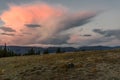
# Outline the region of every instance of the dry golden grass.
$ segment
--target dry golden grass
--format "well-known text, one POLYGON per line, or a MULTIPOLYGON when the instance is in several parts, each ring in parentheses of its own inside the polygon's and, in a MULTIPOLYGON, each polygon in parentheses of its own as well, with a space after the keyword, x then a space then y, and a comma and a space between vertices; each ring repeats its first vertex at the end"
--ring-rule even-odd
POLYGON ((59 54, 51 54, 32 56, 23 56, 4 58, 0 58, 0 80, 38 80, 97 80, 107 80, 111 78, 109 77, 114 77, 118 79, 120 79, 120 50, 110 50, 108 51, 90 51, 78 52, 59 54), (69 63, 71 63, 75 66, 70 67, 69 63), (117 75, 112 75, 112 73, 116 74, 117 75), (100 66, 101 65, 103 66, 100 66))

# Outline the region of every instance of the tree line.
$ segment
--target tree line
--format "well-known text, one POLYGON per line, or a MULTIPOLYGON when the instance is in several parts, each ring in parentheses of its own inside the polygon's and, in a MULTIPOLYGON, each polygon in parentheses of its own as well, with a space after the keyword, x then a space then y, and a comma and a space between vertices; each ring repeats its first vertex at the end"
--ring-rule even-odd
MULTIPOLYGON (((45 49, 42 53, 40 50, 36 51, 34 50, 36 49, 32 48, 28 50, 27 53, 23 54, 26 55, 39 55, 44 54, 42 55, 46 54, 49 54, 50 53, 48 49, 45 49)), ((62 48, 57 48, 56 53, 62 53, 64 52, 60 49, 62 48)))
POLYGON ((3 48, 0 48, 0 57, 8 57, 13 56, 17 56, 17 54, 12 51, 13 50, 7 49, 6 44, 5 45, 3 48))
MULTIPOLYGON (((22 54, 18 54, 8 48, 7 47, 5 43, 4 47, 0 48, 0 58, 3 57, 8 57, 17 56, 21 56, 21 55, 22 54)), ((32 48, 30 49, 24 54, 22 56, 31 55, 38 55, 45 54, 49 54, 49 50, 47 49, 45 49, 41 54, 41 51, 40 50, 36 51, 34 50, 36 49, 32 48)), ((56 53, 63 53, 63 51, 61 51, 61 48, 58 48, 56 51, 56 53)))

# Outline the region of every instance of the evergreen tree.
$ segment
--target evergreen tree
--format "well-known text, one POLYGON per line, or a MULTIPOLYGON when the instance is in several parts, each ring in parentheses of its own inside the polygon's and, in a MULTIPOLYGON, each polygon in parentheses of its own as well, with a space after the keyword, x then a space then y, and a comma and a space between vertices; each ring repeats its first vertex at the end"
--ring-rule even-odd
POLYGON ((39 49, 36 53, 36 55, 40 55, 41 53, 41 51, 39 49))
POLYGON ((4 48, 0 49, 0 57, 8 57, 13 56, 17 56, 17 54, 16 54, 12 51, 9 49, 7 49, 6 42, 4 48))
POLYGON ((61 48, 57 48, 56 53, 61 53, 61 48))
POLYGON ((0 47, 0 57, 3 57, 3 51, 0 47))
POLYGON ((25 55, 35 55, 36 54, 34 48, 32 48, 29 50, 28 51, 25 55))
POLYGON ((7 51, 6 42, 5 45, 3 49, 3 57, 7 57, 8 56, 7 51))
POLYGON ((46 50, 44 50, 43 54, 49 54, 49 52, 47 48, 46 50))

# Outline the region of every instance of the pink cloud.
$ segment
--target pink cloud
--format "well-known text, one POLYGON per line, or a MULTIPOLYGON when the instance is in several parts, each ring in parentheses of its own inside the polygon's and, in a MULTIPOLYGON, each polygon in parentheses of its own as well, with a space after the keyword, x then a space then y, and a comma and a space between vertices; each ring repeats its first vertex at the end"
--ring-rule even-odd
POLYGON ((56 6, 52 6, 44 3, 40 3, 38 4, 34 4, 22 5, 16 6, 18 5, 11 5, 9 8, 9 10, 5 10, 0 16, 1 16, 1 20, 5 23, 4 26, 8 26, 12 29, 16 31, 14 34, 16 35, 13 38, 12 36, 9 38, 4 36, 1 38, 5 39, 9 39, 9 43, 12 44, 33 44, 38 43, 42 44, 42 40, 43 41, 50 39, 54 39, 52 37, 59 35, 60 32, 64 30, 65 30, 78 26, 80 26, 89 22, 88 20, 96 15, 96 12, 90 11, 80 11, 76 13, 71 13, 71 12, 66 10, 66 9, 62 7, 63 8, 56 6), (36 27, 32 29, 24 25, 26 24, 35 24, 40 25, 40 27, 36 27), (30 33, 28 34, 23 34, 25 33, 30 33))
POLYGON ((52 18, 61 16, 63 14, 63 10, 62 10, 58 8, 53 7, 46 4, 41 4, 37 5, 28 5, 14 6, 16 5, 10 6, 10 9, 3 12, 3 14, 1 16, 1 20, 5 22, 7 26, 8 25, 12 26, 12 28, 18 31, 19 30, 23 28, 24 27, 23 25, 27 23, 40 23, 40 24, 44 23, 52 18))

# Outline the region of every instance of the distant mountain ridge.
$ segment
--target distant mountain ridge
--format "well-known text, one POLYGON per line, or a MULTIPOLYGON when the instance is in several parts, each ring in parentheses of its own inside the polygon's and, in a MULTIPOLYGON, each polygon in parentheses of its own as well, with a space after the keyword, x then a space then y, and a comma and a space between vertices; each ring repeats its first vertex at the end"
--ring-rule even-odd
MULTIPOLYGON (((32 48, 35 48, 33 49, 37 52, 38 51, 43 52, 47 49, 49 53, 55 53, 58 48, 60 48, 61 52, 68 52, 81 51, 87 51, 91 50, 89 51, 94 50, 105 50, 116 49, 120 48, 120 46, 111 47, 107 46, 85 46, 77 48, 71 47, 50 47, 46 48, 31 46, 33 47, 29 46, 7 46, 7 48, 13 51, 18 54, 24 54, 25 53, 32 48)), ((0 48, 4 47, 5 46, 0 46, 0 48)))

